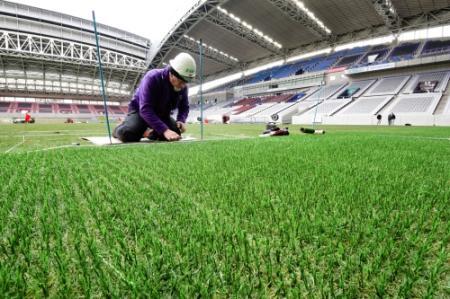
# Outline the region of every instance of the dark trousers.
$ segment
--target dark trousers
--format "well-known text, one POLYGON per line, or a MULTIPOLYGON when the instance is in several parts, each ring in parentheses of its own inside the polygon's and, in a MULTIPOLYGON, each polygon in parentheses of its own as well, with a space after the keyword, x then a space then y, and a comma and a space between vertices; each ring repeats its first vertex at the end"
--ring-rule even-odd
MULTIPOLYGON (((113 136, 117 138, 123 142, 139 142, 143 136, 144 132, 150 127, 140 116, 138 112, 133 111, 128 113, 123 123, 119 125, 114 129, 113 136)), ((170 129, 180 135, 181 133, 177 126, 176 122, 171 116, 167 120, 161 119, 170 129)), ((164 141, 168 141, 161 133, 161 135, 154 131, 153 131, 148 139, 164 141)))

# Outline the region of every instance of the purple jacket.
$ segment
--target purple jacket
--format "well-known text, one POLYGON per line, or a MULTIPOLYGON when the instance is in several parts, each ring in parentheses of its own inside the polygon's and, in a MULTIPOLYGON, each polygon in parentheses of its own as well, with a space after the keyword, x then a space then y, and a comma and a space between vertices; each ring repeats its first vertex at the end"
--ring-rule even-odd
POLYGON ((187 87, 178 92, 175 92, 169 80, 169 67, 162 69, 154 69, 147 72, 141 81, 128 107, 129 112, 134 111, 139 111, 139 115, 144 119, 149 126, 154 129, 157 133, 162 134, 168 128, 166 124, 170 119, 170 115, 173 110, 178 109, 177 121, 185 123, 187 117, 189 112, 188 91, 187 87))

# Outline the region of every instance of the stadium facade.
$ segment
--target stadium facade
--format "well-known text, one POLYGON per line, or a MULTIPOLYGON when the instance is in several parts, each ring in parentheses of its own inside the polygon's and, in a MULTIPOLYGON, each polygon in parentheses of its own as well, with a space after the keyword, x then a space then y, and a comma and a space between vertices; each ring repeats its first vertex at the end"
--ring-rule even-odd
MULTIPOLYGON (((93 22, 68 15, 51 11, 0 0, 0 98, 0 114, 18 116, 23 111, 30 111, 38 117, 78 116, 103 114, 103 108, 100 104, 101 98, 98 70, 98 63, 93 22)), ((146 62, 151 44, 149 40, 140 36, 102 24, 98 24, 99 41, 101 46, 100 54, 105 74, 107 94, 112 105, 117 105, 121 102, 129 100, 130 94, 146 69, 146 62)), ((124 113, 121 108, 111 108, 117 112, 124 113)))
MULTIPOLYGON (((387 123, 387 114, 397 114, 396 124, 435 125, 450 125, 450 110, 448 98, 448 84, 450 72, 450 7, 446 1, 421 0, 414 2, 403 0, 324 0, 318 1, 272 0, 246 1, 224 0, 203 0, 197 2, 167 34, 160 44, 151 44, 148 40, 126 32, 105 26, 100 26, 102 60, 107 67, 108 94, 114 106, 110 111, 114 114, 123 114, 126 110, 125 104, 146 69, 165 66, 169 60, 184 50, 198 56, 202 41, 204 86, 200 95, 198 85, 191 88, 191 112, 189 121, 197 123, 200 113, 200 101, 204 100, 204 116, 211 121, 219 122, 227 114, 232 122, 264 122, 342 124, 377 124, 380 116, 383 124, 387 123)), ((2 1, 1 9, 5 27, 1 47, 2 51, 4 83, 0 87, 4 96, 13 95, 17 97, 29 95, 46 98, 71 98, 76 103, 67 105, 67 112, 79 117, 82 110, 86 117, 102 113, 102 107, 90 102, 76 102, 99 99, 96 63, 91 22, 65 15, 2 1)), ((3 103, 0 113, 16 113, 29 105, 3 103)), ((64 110, 51 105, 46 110, 57 114, 64 110)), ((33 112, 39 112, 40 104, 32 104, 33 112)))

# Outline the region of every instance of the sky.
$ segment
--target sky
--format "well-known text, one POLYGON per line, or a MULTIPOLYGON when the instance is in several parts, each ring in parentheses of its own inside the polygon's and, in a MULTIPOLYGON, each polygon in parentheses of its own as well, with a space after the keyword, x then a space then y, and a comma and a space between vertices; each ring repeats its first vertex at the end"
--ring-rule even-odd
POLYGON ((12 2, 24 4, 67 14, 85 19, 92 20, 92 9, 95 13, 97 22, 114 27, 148 38, 154 44, 162 40, 166 34, 177 22, 198 0, 123 0, 119 1, 97 0, 78 0, 74 1, 54 0, 9 0, 12 2))

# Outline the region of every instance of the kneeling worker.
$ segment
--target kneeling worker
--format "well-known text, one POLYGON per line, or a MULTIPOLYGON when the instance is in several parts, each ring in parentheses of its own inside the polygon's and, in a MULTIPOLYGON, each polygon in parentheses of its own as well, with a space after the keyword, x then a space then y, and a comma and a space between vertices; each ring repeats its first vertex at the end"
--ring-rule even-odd
POLYGON ((194 58, 190 55, 186 53, 181 53, 171 60, 169 66, 163 69, 154 69, 147 72, 140 83, 128 107, 128 114, 123 123, 116 127, 113 133, 114 137, 119 139, 123 142, 137 142, 143 137, 147 137, 154 140, 175 141, 181 139, 181 133, 185 132, 186 128, 185 124, 189 111, 188 92, 187 83, 192 81, 195 77, 196 69, 196 64, 194 58), (169 115, 174 109, 178 109, 176 121, 169 115))

